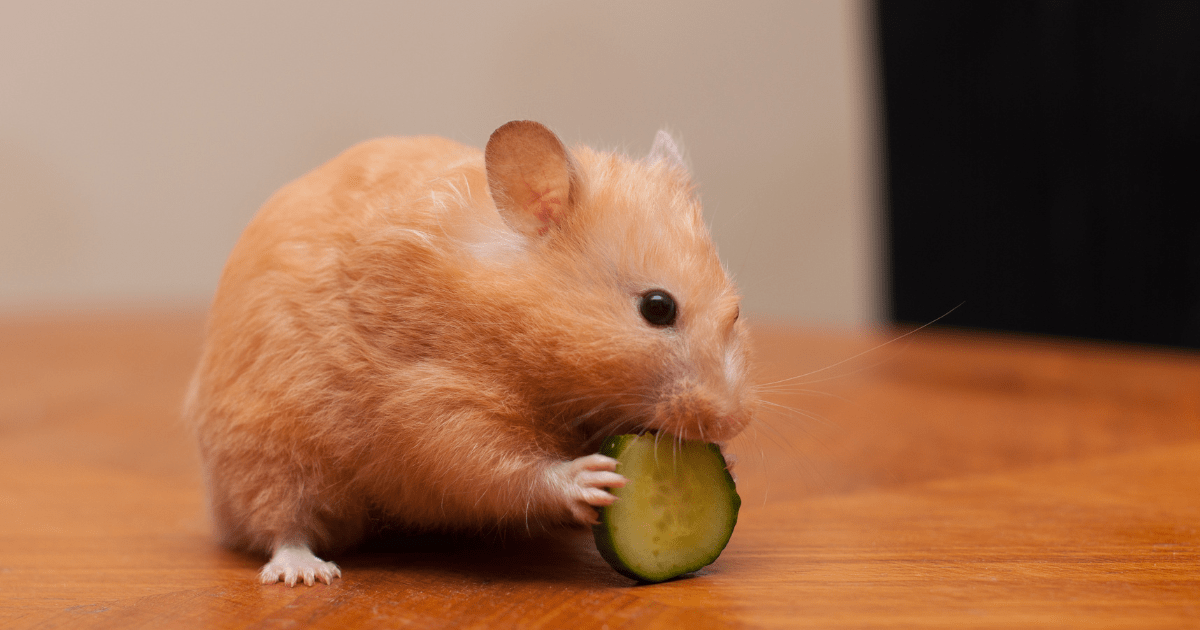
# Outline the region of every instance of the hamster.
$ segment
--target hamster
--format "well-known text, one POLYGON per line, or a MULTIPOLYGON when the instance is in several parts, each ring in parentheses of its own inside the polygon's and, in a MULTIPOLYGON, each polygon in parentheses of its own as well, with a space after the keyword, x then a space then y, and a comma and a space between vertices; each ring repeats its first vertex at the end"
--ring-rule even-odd
POLYGON ((624 485, 614 460, 595 453, 604 436, 655 430, 679 439, 729 440, 751 422, 757 403, 748 380, 749 346, 737 290, 716 254, 687 170, 670 135, 660 131, 649 156, 636 160, 583 147, 569 152, 554 133, 534 121, 513 121, 495 130, 483 151, 436 137, 387 138, 361 143, 275 193, 251 221, 229 257, 212 304, 204 347, 183 411, 198 443, 216 536, 226 546, 271 558, 258 575, 262 583, 332 582, 341 569, 318 557, 348 549, 383 527, 412 531, 529 531, 596 522, 596 508, 615 501, 607 489, 624 485))

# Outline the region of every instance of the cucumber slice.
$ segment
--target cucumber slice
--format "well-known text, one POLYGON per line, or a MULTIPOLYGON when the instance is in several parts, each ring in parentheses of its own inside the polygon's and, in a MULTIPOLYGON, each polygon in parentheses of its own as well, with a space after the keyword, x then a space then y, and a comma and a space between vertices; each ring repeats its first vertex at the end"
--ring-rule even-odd
POLYGON ((741 501, 718 445, 698 441, 680 441, 668 435, 642 434, 608 437, 599 452, 618 460, 617 472, 629 479, 626 487, 611 489, 618 500, 612 505, 600 509, 600 522, 592 527, 597 548, 606 561, 621 574, 645 582, 660 582, 701 568, 715 561, 729 541, 736 522, 741 501))

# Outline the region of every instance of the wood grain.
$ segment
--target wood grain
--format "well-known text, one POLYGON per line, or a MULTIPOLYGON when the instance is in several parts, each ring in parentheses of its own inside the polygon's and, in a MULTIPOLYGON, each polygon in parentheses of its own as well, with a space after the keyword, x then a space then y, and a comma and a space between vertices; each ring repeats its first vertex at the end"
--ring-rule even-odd
POLYGON ((707 628, 712 627, 1195 627, 1200 625, 1200 358, 1194 354, 1053 340, 928 331, 876 348, 888 338, 759 325, 757 335, 762 383, 797 377, 764 388, 770 409, 732 445, 744 508, 732 541, 718 562, 688 578, 651 586, 637 586, 604 565, 586 532, 569 532, 547 539, 482 540, 431 536, 389 541, 341 558, 345 579, 309 588, 263 587, 252 580, 261 560, 222 550, 208 537, 198 462, 177 419, 180 400, 201 341, 202 318, 194 313, 133 311, 8 317, 0 325, 0 628, 325 627, 707 628))

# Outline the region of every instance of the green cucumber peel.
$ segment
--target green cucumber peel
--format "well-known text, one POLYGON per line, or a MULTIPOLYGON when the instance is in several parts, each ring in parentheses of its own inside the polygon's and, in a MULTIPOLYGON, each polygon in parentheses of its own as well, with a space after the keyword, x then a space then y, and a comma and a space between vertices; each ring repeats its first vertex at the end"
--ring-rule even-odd
POLYGON ((619 435, 608 438, 601 446, 600 453, 618 460, 617 472, 628 479, 627 486, 610 490, 617 498, 616 502, 599 510, 599 522, 593 528, 597 550, 618 573, 643 582, 661 582, 699 569, 715 561, 728 543, 736 523, 741 501, 718 445, 695 440, 682 441, 664 434, 647 433, 639 435, 619 435))

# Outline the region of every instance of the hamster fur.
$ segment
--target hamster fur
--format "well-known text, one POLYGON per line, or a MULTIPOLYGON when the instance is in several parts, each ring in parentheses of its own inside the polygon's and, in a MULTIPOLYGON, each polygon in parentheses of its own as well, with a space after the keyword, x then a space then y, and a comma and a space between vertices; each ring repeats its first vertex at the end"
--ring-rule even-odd
POLYGON ((385 138, 358 145, 275 193, 250 223, 228 259, 211 309, 205 346, 184 407, 201 453, 216 536, 228 547, 272 556, 260 574, 262 583, 331 581, 341 569, 316 557, 350 548, 382 525, 410 530, 531 530, 595 521, 595 508, 615 500, 605 489, 625 484, 612 459, 594 453, 604 436, 655 429, 682 439, 729 440, 750 422, 757 404, 747 380, 748 342, 735 287, 716 255, 688 173, 670 136, 660 131, 650 156, 637 160, 584 148, 568 151, 554 134, 538 123, 516 120, 494 131, 484 152, 437 137, 385 138), (640 312, 642 297, 650 290, 667 291, 678 307, 671 325, 653 325, 640 312))

